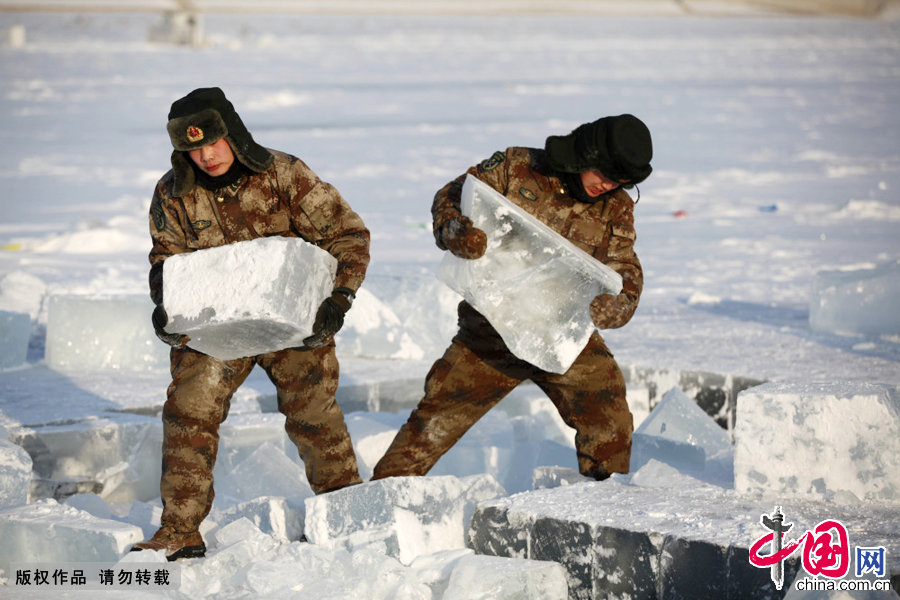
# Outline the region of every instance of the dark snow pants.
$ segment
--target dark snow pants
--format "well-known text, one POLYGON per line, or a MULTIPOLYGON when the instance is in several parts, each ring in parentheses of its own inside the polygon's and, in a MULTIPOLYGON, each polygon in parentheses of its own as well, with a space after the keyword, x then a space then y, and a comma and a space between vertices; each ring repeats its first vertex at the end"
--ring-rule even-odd
POLYGON ((386 453, 375 466, 372 480, 394 476, 424 475, 463 435, 476 422, 522 381, 529 379, 541 388, 554 404, 565 423, 576 430, 575 442, 579 469, 582 474, 597 479, 604 479, 614 472, 627 473, 629 469, 633 420, 626 401, 624 378, 616 362, 599 335, 595 332, 582 352, 565 374, 545 372, 511 354, 495 332, 485 323, 474 330, 461 329, 442 358, 435 363, 426 377, 425 395, 396 436, 386 453))
POLYGON ((286 416, 285 428, 289 437, 297 446, 313 491, 321 493, 361 482, 354 452, 342 412, 335 400, 339 370, 332 343, 317 349, 288 349, 268 354, 228 361, 223 361, 188 348, 174 349, 170 353, 172 378, 163 412, 163 460, 161 486, 163 506, 162 525, 171 525, 181 531, 195 531, 211 509, 214 495, 212 474, 217 455, 219 426, 227 417, 232 396, 257 364, 264 369, 277 389, 278 410, 286 416))

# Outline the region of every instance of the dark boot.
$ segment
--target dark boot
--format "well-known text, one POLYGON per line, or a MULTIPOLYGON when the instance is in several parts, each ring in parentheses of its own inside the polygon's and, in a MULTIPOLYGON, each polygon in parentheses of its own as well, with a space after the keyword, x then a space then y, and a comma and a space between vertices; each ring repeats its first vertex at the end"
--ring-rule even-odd
POLYGON ((174 561, 181 558, 205 557, 206 546, 199 531, 194 531, 186 533, 180 532, 169 526, 162 526, 150 540, 136 544, 131 548, 131 552, 146 550, 152 551, 165 550, 168 561, 174 561))

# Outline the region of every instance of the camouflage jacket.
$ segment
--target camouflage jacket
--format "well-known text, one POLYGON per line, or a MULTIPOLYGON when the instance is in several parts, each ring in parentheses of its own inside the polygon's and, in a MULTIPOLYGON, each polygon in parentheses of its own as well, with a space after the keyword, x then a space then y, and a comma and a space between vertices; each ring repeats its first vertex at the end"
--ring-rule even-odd
POLYGON ((162 303, 161 269, 163 261, 169 256, 269 236, 299 237, 329 252, 338 262, 335 286, 358 290, 364 278, 369 261, 369 232, 362 221, 334 187, 324 182, 301 160, 288 154, 270 150, 275 157, 272 166, 265 172, 246 175, 230 186, 214 193, 196 185, 186 194, 180 197, 170 196, 174 176, 171 170, 157 183, 150 209, 150 229, 153 245, 149 258, 151 265, 150 282, 151 296, 157 304, 162 303))
MULTIPOLYGON (((635 235, 633 209, 635 203, 624 190, 619 189, 596 203, 581 203, 570 197, 547 163, 543 150, 518 147, 512 147, 503 152, 498 152, 447 185, 437 192, 432 209, 437 245, 444 249, 439 233, 447 220, 460 214, 460 200, 463 183, 467 174, 471 174, 486 183, 581 249, 619 273, 623 279, 623 289, 614 302, 601 308, 596 301, 591 304, 591 314, 596 325, 603 329, 621 327, 629 321, 637 307, 643 284, 642 268, 634 250, 635 235)), ((472 312, 461 310, 460 315, 472 312)))

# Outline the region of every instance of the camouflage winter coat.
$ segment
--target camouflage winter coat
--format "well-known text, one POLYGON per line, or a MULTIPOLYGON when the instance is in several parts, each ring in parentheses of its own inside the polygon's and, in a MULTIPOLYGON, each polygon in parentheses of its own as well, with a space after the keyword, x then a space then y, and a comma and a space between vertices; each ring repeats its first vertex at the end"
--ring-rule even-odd
MULTIPOLYGON (((547 163, 544 150, 518 147, 512 147, 503 152, 499 152, 466 172, 483 181, 580 248, 620 274, 623 279, 623 290, 612 304, 600 309, 596 300, 591 306, 591 314, 596 325, 602 329, 621 327, 629 321, 637 307, 643 284, 642 268, 634 250, 635 235, 633 209, 635 203, 624 190, 618 189, 596 203, 582 203, 570 197, 547 163)), ((437 244, 444 250, 439 234, 445 221, 460 214, 460 196, 466 173, 444 187, 436 194, 432 208, 437 244)), ((461 323, 476 311, 462 305, 460 311, 461 323)))
POLYGON ((171 170, 157 183, 150 210, 150 228, 153 244, 149 257, 151 264, 151 295, 158 304, 162 301, 161 278, 154 276, 168 256, 269 236, 299 237, 329 252, 338 262, 335 286, 357 290, 363 281, 369 261, 369 233, 362 220, 331 185, 322 181, 302 160, 287 154, 270 150, 275 157, 272 166, 262 173, 249 173, 230 186, 214 193, 196 184, 182 197, 170 196, 175 175, 171 170))

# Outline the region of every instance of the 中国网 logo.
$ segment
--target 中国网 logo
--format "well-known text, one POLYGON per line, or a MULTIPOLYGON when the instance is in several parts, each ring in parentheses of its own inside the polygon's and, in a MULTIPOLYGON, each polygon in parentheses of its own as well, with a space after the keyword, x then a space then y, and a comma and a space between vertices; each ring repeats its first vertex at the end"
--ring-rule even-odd
MULTIPOLYGON (((802 548, 802 566, 811 577, 796 581, 798 589, 847 590, 890 590, 890 580, 859 579, 855 581, 842 581, 850 571, 851 561, 850 543, 847 528, 838 520, 824 520, 794 540, 785 542, 784 535, 793 528, 793 523, 786 522, 780 506, 776 506, 772 515, 763 514, 760 519, 761 526, 769 531, 753 543, 750 548, 749 562, 758 568, 771 568, 771 578, 777 589, 781 591, 784 581, 784 561, 802 548), (768 554, 761 553, 768 545, 768 554)), ((885 547, 870 548, 857 546, 855 554, 855 577, 860 578, 869 573, 879 578, 885 577, 885 547)))

